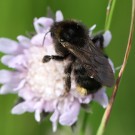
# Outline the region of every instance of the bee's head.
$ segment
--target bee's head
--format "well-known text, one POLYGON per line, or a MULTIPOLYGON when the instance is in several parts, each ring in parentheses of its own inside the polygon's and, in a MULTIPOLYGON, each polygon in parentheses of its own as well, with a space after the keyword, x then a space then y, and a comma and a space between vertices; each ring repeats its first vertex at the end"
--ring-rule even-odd
POLYGON ((59 41, 60 42, 67 42, 74 45, 81 45, 85 44, 85 41, 88 36, 88 30, 79 22, 78 22, 71 20, 65 20, 67 21, 63 21, 54 23, 54 25, 52 26, 50 31, 51 33, 52 38, 59 41))

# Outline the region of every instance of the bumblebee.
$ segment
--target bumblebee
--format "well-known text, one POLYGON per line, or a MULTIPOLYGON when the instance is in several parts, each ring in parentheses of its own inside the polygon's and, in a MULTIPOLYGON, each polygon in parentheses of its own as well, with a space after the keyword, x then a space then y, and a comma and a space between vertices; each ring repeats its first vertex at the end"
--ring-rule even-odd
POLYGON ((43 58, 43 62, 49 62, 52 58, 52 60, 63 61, 63 60, 67 61, 67 64, 64 69, 65 76, 65 88, 66 92, 69 92, 71 87, 71 73, 73 73, 75 80, 76 83, 78 87, 78 90, 85 95, 96 92, 97 90, 103 86, 111 87, 113 86, 115 82, 114 75, 113 71, 109 63, 107 56, 104 54, 103 49, 103 35, 101 34, 96 35, 92 39, 89 35, 89 30, 80 22, 73 20, 64 20, 66 21, 56 22, 52 25, 50 30, 51 36, 53 40, 55 49, 57 55, 53 55, 49 56, 50 55, 45 55, 43 58))

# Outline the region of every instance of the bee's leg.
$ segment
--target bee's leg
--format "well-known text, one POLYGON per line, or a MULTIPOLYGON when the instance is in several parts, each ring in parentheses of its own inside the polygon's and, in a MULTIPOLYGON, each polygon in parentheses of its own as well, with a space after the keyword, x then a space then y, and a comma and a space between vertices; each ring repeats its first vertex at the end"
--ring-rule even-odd
POLYGON ((108 45, 110 43, 112 36, 110 32, 111 31, 106 31, 104 32, 105 33, 101 32, 93 36, 92 40, 95 45, 101 49, 102 49, 108 45))
POLYGON ((45 55, 42 60, 43 63, 49 62, 51 59, 58 61, 62 61, 68 56, 64 56, 54 55, 45 55))
POLYGON ((52 55, 51 58, 54 60, 58 61, 62 61, 67 58, 67 55, 63 56, 56 55, 52 55))
POLYGON ((51 56, 47 55, 45 55, 42 60, 43 63, 49 62, 51 60, 51 56))
POLYGON ((65 89, 65 93, 68 93, 70 91, 71 85, 71 78, 72 64, 74 62, 70 62, 65 68, 64 72, 65 74, 65 79, 64 77, 65 81, 65 86, 64 84, 65 89))
POLYGON ((104 40, 103 33, 98 33, 100 34, 95 35, 92 40, 95 45, 100 48, 103 49, 103 44, 104 40))
MULTIPOLYGON (((104 33, 100 33, 94 36, 92 40, 94 44, 102 50, 104 49, 104 48, 107 44, 108 42, 108 45, 111 39, 111 35, 110 32, 106 32, 104 33), (107 38, 108 36, 108 40, 107 38), (108 35, 107 36, 107 34, 108 34, 108 35)), ((104 52, 104 56, 107 58, 108 58, 108 54, 107 56, 104 52)))

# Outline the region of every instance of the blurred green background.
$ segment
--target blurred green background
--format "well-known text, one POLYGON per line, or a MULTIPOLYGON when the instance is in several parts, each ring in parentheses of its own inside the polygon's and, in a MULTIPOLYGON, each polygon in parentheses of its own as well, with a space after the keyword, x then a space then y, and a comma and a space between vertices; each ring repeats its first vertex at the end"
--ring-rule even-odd
MULTIPOLYGON (((60 9, 63 13, 65 18, 74 18, 80 20, 88 26, 92 26, 93 24, 97 24, 95 32, 104 29, 104 25, 108 0, 73 0, 12 0, 0 0, 0 37, 7 37, 12 39, 16 39, 16 36, 21 34, 26 35, 29 31, 33 31, 33 18, 38 17, 45 16, 48 5, 54 12, 60 9)), ((119 89, 107 128, 104 135, 135 135, 135 72, 135 63, 133 62, 135 58, 135 37, 130 55, 125 72, 121 81, 119 89)), ((19 116, 15 115, 11 115, 10 111, 15 101, 16 97, 15 95, 0 95, 0 135, 48 135, 52 134, 51 123, 47 120, 40 124, 35 121, 33 115, 27 113, 19 116)), ((128 36, 130 24, 132 0, 117 0, 116 3, 115 9, 114 11, 110 29, 112 33, 113 37, 110 46, 107 47, 106 51, 114 62, 115 67, 120 66, 122 63, 127 43, 128 36)), ((89 117, 87 121, 87 134, 95 135, 102 117, 104 109, 96 103, 92 104, 92 109, 93 113, 89 117)), ((54 135, 66 135, 72 134, 70 128, 66 127, 60 127, 59 125, 58 130, 54 135)), ((78 122, 80 126, 83 120, 83 116, 84 112, 82 110, 78 122)), ((112 89, 108 89, 107 93, 110 96, 112 92, 112 89)), ((0 65, 0 70, 5 66, 0 65)), ((116 75, 117 77, 118 72, 117 70, 116 75)), ((79 133, 79 127, 78 130, 79 133)))

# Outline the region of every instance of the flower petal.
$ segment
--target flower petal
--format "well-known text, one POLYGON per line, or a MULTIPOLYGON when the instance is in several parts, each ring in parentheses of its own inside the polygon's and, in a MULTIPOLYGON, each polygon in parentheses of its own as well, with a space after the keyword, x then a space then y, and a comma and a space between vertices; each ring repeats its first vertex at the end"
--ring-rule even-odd
POLYGON ((72 125, 77 121, 79 112, 80 110, 80 104, 76 99, 72 104, 70 108, 60 115, 60 116, 59 120, 60 124, 70 126, 72 125))
POLYGON ((11 113, 14 114, 22 114, 26 112, 27 111, 26 108, 26 102, 23 102, 16 105, 16 106, 12 108, 11 113))
POLYGON ((56 13, 56 22, 59 22, 63 20, 64 18, 62 13, 59 9, 56 13))
POLYGON ((23 88, 24 84, 25 86, 26 80, 24 78, 23 81, 22 79, 16 88, 14 88, 14 91, 21 90, 19 89, 23 88))
POLYGON ((12 84, 8 83, 10 84, 6 84, 2 85, 1 89, 0 90, 0 94, 14 93, 15 93, 17 92, 13 91, 13 88, 17 86, 16 85, 15 83, 12 84))
POLYGON ((3 64, 8 66, 8 63, 15 57, 12 55, 4 55, 1 59, 1 61, 3 64))
POLYGON ((29 48, 31 44, 30 43, 30 39, 24 36, 21 35, 17 37, 17 38, 20 43, 20 45, 21 45, 25 48, 29 48))
POLYGON ((3 56, 1 60, 3 64, 4 64, 11 68, 20 69, 25 69, 26 66, 27 68, 27 63, 24 55, 21 54, 16 56, 8 55, 3 56))
POLYGON ((93 31, 96 27, 96 24, 95 24, 89 28, 89 35, 92 36, 93 31))
POLYGON ((23 78, 23 74, 19 72, 15 71, 1 70, 0 71, 1 76, 0 79, 0 83, 3 84, 4 84, 1 88, 0 94, 15 93, 15 88, 19 86, 17 85, 21 83, 20 82, 22 79, 23 78))
POLYGON ((106 108, 108 104, 108 97, 105 91, 106 91, 105 87, 103 87, 95 93, 93 97, 94 97, 93 100, 96 101, 104 107, 102 108, 106 108))
POLYGON ((53 19, 44 17, 42 17, 38 19, 36 17, 34 20, 34 26, 37 33, 43 33, 47 30, 50 29, 50 28, 53 23, 53 19))
POLYGON ((35 118, 37 122, 40 122, 41 118, 40 116, 41 112, 40 108, 39 110, 38 108, 35 112, 35 118))
POLYGON ((92 95, 90 95, 92 94, 88 95, 84 97, 79 98, 80 103, 86 104, 90 103, 92 99, 92 95))
POLYGON ((25 86, 26 87, 21 89, 17 92, 19 92, 18 95, 23 98, 23 99, 27 101, 28 99, 28 101, 33 99, 35 96, 35 94, 31 91, 29 87, 25 86))
POLYGON ((0 70, 0 82, 1 84, 8 83, 13 79, 14 73, 14 72, 6 70, 0 70))
POLYGON ((109 44, 112 38, 112 35, 110 31, 108 29, 103 35, 104 40, 103 45, 105 47, 107 47, 109 44))
POLYGON ((55 101, 52 100, 50 101, 46 101, 44 105, 44 111, 47 112, 53 112, 56 107, 57 103, 57 100, 53 100, 55 101))
POLYGON ((53 131, 54 133, 57 129, 57 122, 59 117, 59 113, 58 110, 55 110, 51 117, 50 116, 50 121, 52 121, 53 125, 53 131))
POLYGON ((34 104, 34 102, 30 101, 24 101, 26 102, 22 102, 13 107, 11 113, 14 114, 21 114, 27 112, 34 112, 33 106, 34 104))
POLYGON ((34 36, 34 37, 31 39, 31 44, 33 44, 33 45, 37 45, 37 46, 43 46, 43 43, 44 43, 44 46, 52 45, 54 43, 52 42, 52 38, 51 38, 50 33, 47 34, 45 40, 44 40, 44 37, 45 37, 45 33, 41 33, 34 36), (44 41, 43 40, 44 40, 44 41))
POLYGON ((5 38, 0 38, 0 51, 4 53, 11 54, 18 54, 16 53, 20 52, 19 44, 15 41, 5 38))

